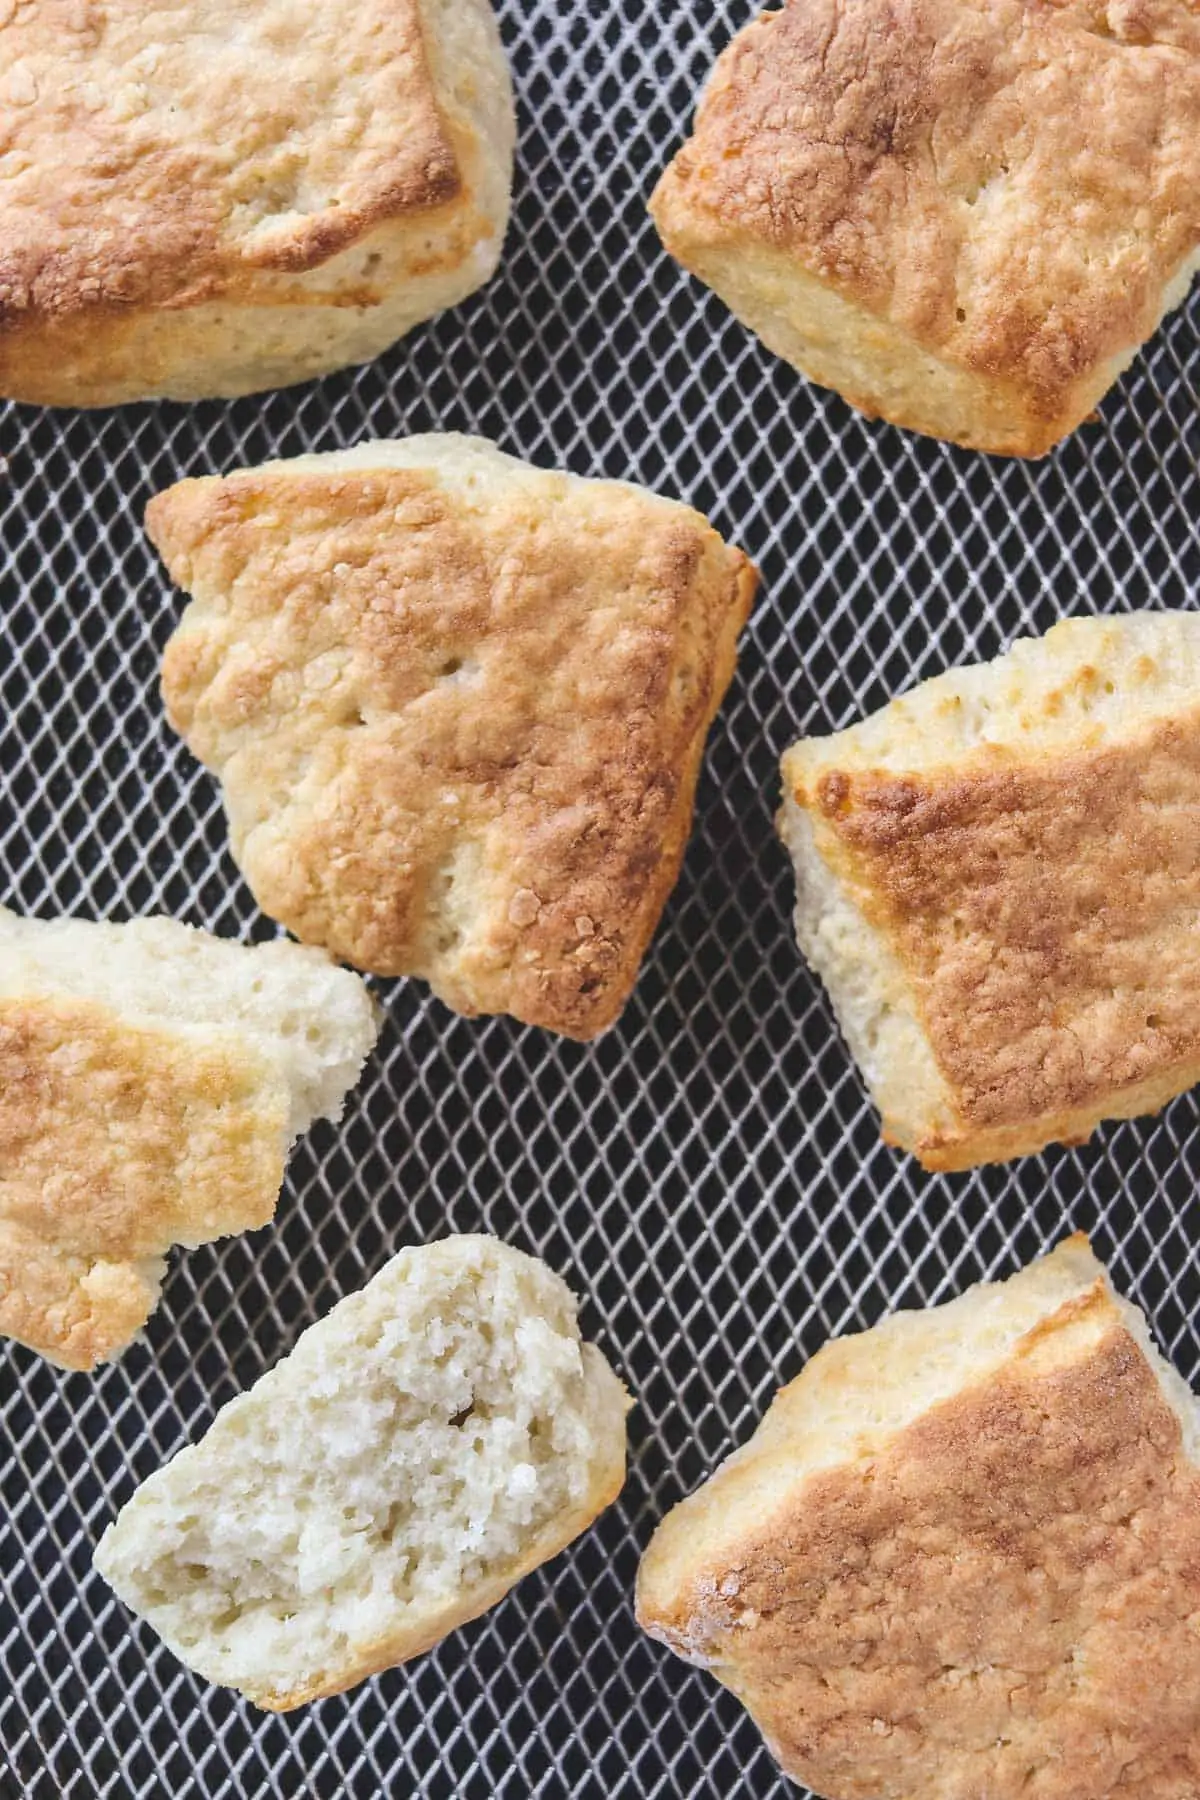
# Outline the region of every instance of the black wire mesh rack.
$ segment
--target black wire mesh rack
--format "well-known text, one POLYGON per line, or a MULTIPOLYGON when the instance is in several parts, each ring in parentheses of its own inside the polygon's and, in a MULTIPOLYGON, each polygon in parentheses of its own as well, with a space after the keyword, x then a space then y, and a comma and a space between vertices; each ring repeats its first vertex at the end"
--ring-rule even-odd
POLYGON ((765 585, 709 749, 688 860, 625 1016, 607 1037, 583 1048, 504 1020, 456 1020, 414 983, 377 983, 388 1017, 376 1056, 340 1127, 320 1127, 297 1148, 274 1225, 176 1258, 144 1343, 94 1377, 61 1374, 18 1347, 0 1349, 0 1785, 22 1800, 227 1800, 231 1797, 706 1800, 793 1795, 734 1700, 638 1633, 631 1607, 637 1557, 657 1518, 751 1431, 772 1393, 827 1337, 1013 1269, 1072 1228, 1086 1228, 1187 1379, 1200 1369, 1196 1095, 1184 1095, 1157 1118, 1105 1128, 1086 1148, 940 1179, 886 1148, 821 992, 792 943, 790 872, 772 829, 779 752, 799 733, 837 728, 916 681, 1078 612, 1190 606, 1200 580, 1200 296, 1167 323, 1090 424, 1038 465, 988 460, 867 423, 775 360, 659 250, 644 199, 688 121, 698 83, 750 6, 694 0, 507 0, 500 13, 518 89, 521 134, 514 222, 498 278, 363 371, 241 403, 140 407, 89 415, 6 410, 0 490, 0 898, 23 911, 121 917, 161 910, 229 935, 271 935, 231 862, 213 785, 166 729, 156 692, 158 655, 179 610, 138 524, 146 498, 181 475, 420 429, 476 430, 533 461, 634 480, 694 503, 761 564, 765 585), (584 1320, 636 1393, 625 1494, 574 1547, 419 1662, 281 1719, 193 1678, 124 1613, 89 1566, 95 1539, 132 1488, 401 1245, 482 1228, 542 1255, 584 1296, 584 1320))

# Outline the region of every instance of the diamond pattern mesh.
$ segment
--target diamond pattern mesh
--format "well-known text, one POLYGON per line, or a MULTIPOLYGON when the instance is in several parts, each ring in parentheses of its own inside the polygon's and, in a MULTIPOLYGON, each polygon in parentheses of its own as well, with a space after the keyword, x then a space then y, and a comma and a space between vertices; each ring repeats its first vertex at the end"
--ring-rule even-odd
POLYGON ((870 426, 773 359, 659 252, 643 199, 682 130, 711 57, 752 9, 705 0, 508 0, 502 15, 522 109, 517 208, 501 277, 363 372, 232 406, 146 407, 87 416, 7 410, 0 489, 0 857, 4 900, 24 910, 116 916, 161 909, 227 934, 270 934, 230 861, 214 789, 165 729, 156 693, 157 656, 179 610, 138 528, 145 499, 180 475, 437 426, 479 431, 532 460, 633 479, 691 500, 760 561, 766 583, 731 697, 714 731, 688 861, 625 1018, 591 1049, 502 1021, 458 1021, 411 984, 379 984, 389 1017, 376 1058, 340 1129, 320 1128, 297 1149, 274 1226, 176 1259, 146 1344, 94 1378, 60 1374, 20 1349, 0 1350, 0 1785, 30 1800, 255 1796, 721 1800, 791 1794, 732 1698, 638 1635, 630 1607, 637 1556, 656 1519, 750 1431, 773 1391, 830 1335, 1013 1269, 1073 1226, 1089 1229, 1186 1377, 1197 1377, 1197 1100, 1186 1095, 1157 1119, 1108 1128, 1092 1145, 962 1177, 932 1179, 884 1147, 825 1002, 790 938, 790 876, 772 830, 777 754, 799 732, 837 728, 906 685, 1073 612, 1188 604, 1199 580, 1200 298, 1168 324, 1091 425, 1042 465, 1002 464, 870 426), (412 1666, 281 1720, 195 1680, 125 1616, 90 1569, 91 1545, 129 1491, 400 1245, 482 1227, 544 1256, 585 1296, 584 1317, 636 1392, 627 1490, 590 1534, 491 1613, 412 1666))

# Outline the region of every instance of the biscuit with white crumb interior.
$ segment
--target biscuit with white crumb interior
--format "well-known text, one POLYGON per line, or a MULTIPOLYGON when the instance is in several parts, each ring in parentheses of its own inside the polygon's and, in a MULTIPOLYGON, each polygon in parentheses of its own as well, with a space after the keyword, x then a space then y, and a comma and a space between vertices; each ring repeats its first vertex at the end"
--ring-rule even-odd
POLYGON ((563 1549, 615 1498, 624 1481, 626 1393, 599 1350, 581 1341, 575 1302, 565 1283, 542 1263, 484 1236, 463 1236, 400 1252, 364 1287, 303 1333, 291 1354, 223 1409, 203 1437, 142 1483, 103 1538, 94 1558, 98 1571, 184 1662, 214 1682, 235 1687, 264 1709, 282 1711, 335 1692, 431 1648, 446 1633, 497 1604, 518 1579, 563 1549))

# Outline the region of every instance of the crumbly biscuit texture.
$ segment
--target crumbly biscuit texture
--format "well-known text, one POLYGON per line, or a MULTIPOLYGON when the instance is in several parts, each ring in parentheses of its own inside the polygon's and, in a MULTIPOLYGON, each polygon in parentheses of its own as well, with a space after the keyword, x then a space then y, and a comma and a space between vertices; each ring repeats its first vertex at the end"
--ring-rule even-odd
POLYGON ((650 203, 664 243, 779 355, 871 416, 988 452, 1036 457, 1085 420, 1164 314, 1183 299, 1200 258, 1200 16, 1193 0, 792 0, 743 29, 719 59, 700 105, 692 138, 667 169, 650 203))
POLYGON ((797 938, 825 985, 881 1112, 885 1136, 915 1153, 931 1169, 957 1169, 1085 1139, 1100 1121, 1154 1111, 1200 1078, 1200 617, 1185 613, 1138 613, 1112 618, 1065 621, 1040 640, 1021 640, 1006 657, 928 681, 856 727, 796 744, 784 757, 781 830, 797 869, 797 938))
POLYGON ((1189 1390, 1155 1352, 1142 1316, 1115 1296, 1084 1240, 1076 1239, 1006 1283, 975 1288, 951 1305, 893 1317, 868 1333, 831 1342, 777 1398, 753 1438, 662 1522, 641 1563, 637 1605, 642 1626, 687 1659, 709 1669, 748 1706, 786 1772, 830 1800, 1183 1800, 1200 1790, 1200 1665, 1194 1651, 1200 1603, 1200 1418, 1189 1390))
POLYGON ((204 1438, 143 1483, 103 1537, 94 1559, 100 1573, 190 1667, 275 1711, 335 1692, 432 1647, 446 1633, 497 1603, 519 1578, 566 1546, 617 1495, 623 1482, 627 1396, 599 1350, 581 1341, 571 1292, 543 1264, 487 1237, 458 1237, 399 1254, 363 1289, 305 1332, 288 1358, 220 1413, 204 1438))
POLYGON ((631 486, 535 469, 471 438, 431 435, 179 484, 151 502, 146 524, 174 579, 195 597, 165 653, 162 688, 171 721, 222 782, 235 854, 262 907, 300 937, 376 974, 419 974, 460 1013, 501 1012, 584 1039, 611 1024, 625 1002, 683 855, 707 730, 731 677, 755 570, 694 511, 631 486))
POLYGON ((487 0, 368 0, 313 9, 288 0, 187 0, 167 13, 129 0, 42 0, 0 10, 0 394, 53 405, 106 405, 140 398, 233 395, 304 379, 376 355, 417 322, 473 291, 495 268, 508 215, 514 124, 509 75, 487 0))
POLYGON ((268 1222, 275 1208, 289 1145, 316 1117, 336 1117, 375 1039, 374 1006, 361 982, 314 951, 283 943, 247 948, 163 918, 110 926, 77 920, 35 921, 0 910, 0 1330, 68 1369, 89 1369, 124 1350, 154 1308, 172 1244, 193 1246, 268 1222))

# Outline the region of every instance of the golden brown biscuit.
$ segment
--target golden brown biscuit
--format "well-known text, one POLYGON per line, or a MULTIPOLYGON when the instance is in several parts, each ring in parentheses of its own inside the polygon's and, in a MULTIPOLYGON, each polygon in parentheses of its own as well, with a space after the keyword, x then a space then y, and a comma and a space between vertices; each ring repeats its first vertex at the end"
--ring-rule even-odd
POLYGON ((882 1113, 884 1135, 936 1170, 953 1170, 1085 1139, 1100 1121, 1154 1111, 1200 1078, 1200 616, 1190 613, 1135 614, 1059 624, 1042 640, 1021 640, 1006 657, 930 680, 847 732, 798 742, 783 758, 784 804, 779 826, 796 862, 799 943, 828 988, 846 1037, 882 1113))
POLYGON ((356 978, 293 944, 242 947, 162 918, 116 925, 20 919, 0 908, 0 1330, 69 1369, 90 1369, 125 1348, 156 1306, 170 1246, 195 1245, 266 1223, 274 1212, 290 1143, 317 1116, 336 1117, 376 1034, 371 1000, 356 978))
POLYGON ((680 864, 707 730, 734 670, 736 640, 755 586, 754 568, 695 512, 627 485, 532 469, 477 439, 431 435, 179 484, 151 502, 146 526, 174 578, 195 597, 165 653, 162 688, 171 721, 222 782, 235 854, 261 906, 302 939, 379 975, 420 974, 447 1004, 466 1014, 504 1012, 580 1039, 596 1035, 619 1015, 680 864))
POLYGON ((163 395, 180 399, 239 394, 297 381, 374 357, 417 323, 478 288, 496 266, 508 214, 514 125, 509 76, 487 0, 364 0, 315 8, 287 0, 184 0, 167 11, 123 0, 39 0, 0 11, 0 395, 44 404, 92 407, 163 395))
POLYGON ((753 1438, 659 1525, 638 1573, 638 1619, 651 1634, 713 1673, 747 1705, 785 1771, 830 1800, 1187 1800, 1200 1791, 1200 1467, 1200 1425, 1193 1396, 1154 1350, 1140 1313, 1116 1299, 1084 1239, 1075 1239, 1006 1283, 976 1288, 948 1306, 895 1316, 869 1332, 831 1342, 777 1398, 753 1438))
POLYGON ((1009 455, 1040 456, 1088 415, 1168 310, 1183 300, 1200 253, 1200 14, 1193 0, 795 0, 742 30, 718 61, 699 108, 694 132, 660 181, 650 206, 665 245, 779 355, 868 414, 969 447, 1009 455))

